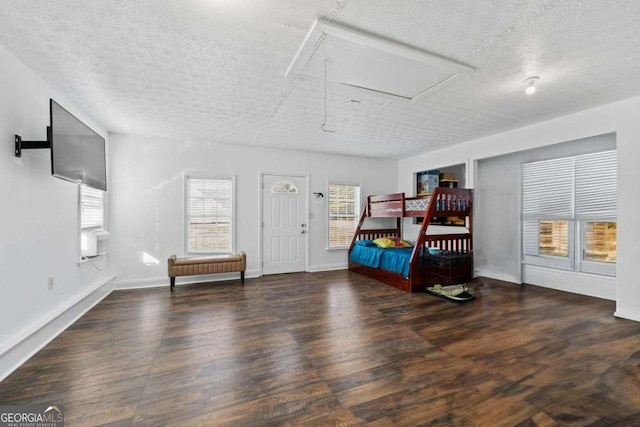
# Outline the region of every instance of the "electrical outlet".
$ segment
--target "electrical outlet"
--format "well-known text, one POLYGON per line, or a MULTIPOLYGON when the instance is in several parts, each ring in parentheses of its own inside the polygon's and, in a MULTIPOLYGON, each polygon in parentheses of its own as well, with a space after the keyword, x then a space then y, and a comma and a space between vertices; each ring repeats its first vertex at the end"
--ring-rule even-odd
POLYGON ((53 276, 49 276, 48 279, 48 288, 49 290, 53 290, 55 285, 54 282, 54 278, 53 276))

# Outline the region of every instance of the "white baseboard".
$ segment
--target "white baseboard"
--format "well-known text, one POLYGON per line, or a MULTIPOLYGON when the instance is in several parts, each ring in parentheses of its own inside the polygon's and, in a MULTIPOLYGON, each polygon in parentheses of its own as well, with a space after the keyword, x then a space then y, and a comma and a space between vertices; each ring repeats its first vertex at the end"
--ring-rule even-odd
POLYGON ((616 291, 617 279, 613 277, 596 275, 578 272, 561 270, 524 264, 523 267, 523 282, 529 284, 589 296, 610 300, 616 300, 616 291))
POLYGON ((168 287, 170 283, 168 277, 153 277, 151 278, 137 279, 119 280, 115 280, 114 285, 115 290, 139 289, 150 288, 163 287, 168 287))
POLYGON ((474 276, 477 277, 479 276, 488 278, 498 280, 519 284, 521 283, 520 278, 514 275, 500 271, 483 268, 478 268, 474 270, 474 276))
POLYGON ((617 307, 614 316, 621 318, 622 318, 635 321, 640 322, 640 311, 626 308, 617 307))
POLYGON ((87 312, 113 291, 113 275, 109 279, 84 293, 68 306, 61 309, 39 324, 19 333, 13 340, 0 350, 0 381, 3 380, 87 312))
POLYGON ((310 266, 308 271, 311 272, 321 272, 325 271, 344 270, 348 269, 348 264, 346 263, 342 263, 338 264, 330 264, 322 265, 310 266))
MULTIPOLYGON (((117 290, 139 289, 163 287, 169 288, 170 284, 170 280, 168 276, 153 277, 138 279, 132 279, 116 280, 113 287, 117 290)), ((235 280, 240 280, 240 272, 234 272, 232 273, 221 273, 210 275, 203 275, 179 277, 176 278, 176 286, 188 284, 193 284, 207 282, 211 282, 235 280)), ((260 277, 258 270, 246 270, 244 279, 260 277)))

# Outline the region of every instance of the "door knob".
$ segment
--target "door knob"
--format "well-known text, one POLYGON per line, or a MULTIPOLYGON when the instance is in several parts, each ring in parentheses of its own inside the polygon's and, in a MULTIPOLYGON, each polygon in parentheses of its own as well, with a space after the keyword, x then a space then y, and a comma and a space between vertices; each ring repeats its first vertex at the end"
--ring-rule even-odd
POLYGON ((301 230, 301 234, 306 234, 306 230, 301 230))

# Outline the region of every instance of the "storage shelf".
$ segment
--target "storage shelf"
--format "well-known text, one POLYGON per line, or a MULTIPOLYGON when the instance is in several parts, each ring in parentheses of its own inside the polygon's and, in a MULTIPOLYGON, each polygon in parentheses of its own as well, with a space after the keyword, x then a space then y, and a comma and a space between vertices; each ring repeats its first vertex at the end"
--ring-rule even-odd
POLYGON ((449 210, 443 211, 445 210, 434 211, 434 217, 440 217, 461 216, 468 216, 470 213, 470 209, 465 209, 467 210, 449 210))
POLYGON ((428 264, 428 269, 429 273, 428 282, 432 284, 451 285, 466 283, 472 279, 473 258, 471 253, 448 253, 450 254, 432 255, 425 256, 425 260, 428 264))

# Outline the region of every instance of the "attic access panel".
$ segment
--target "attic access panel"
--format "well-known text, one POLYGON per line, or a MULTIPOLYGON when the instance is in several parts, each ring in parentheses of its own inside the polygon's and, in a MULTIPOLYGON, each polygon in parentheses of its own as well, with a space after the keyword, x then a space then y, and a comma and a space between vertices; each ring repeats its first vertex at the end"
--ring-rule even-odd
POLYGON ((462 74, 473 71, 472 67, 453 60, 371 35, 322 22, 316 20, 285 74, 299 74, 372 91, 382 94, 410 100, 416 100, 435 90, 443 87, 462 74))

